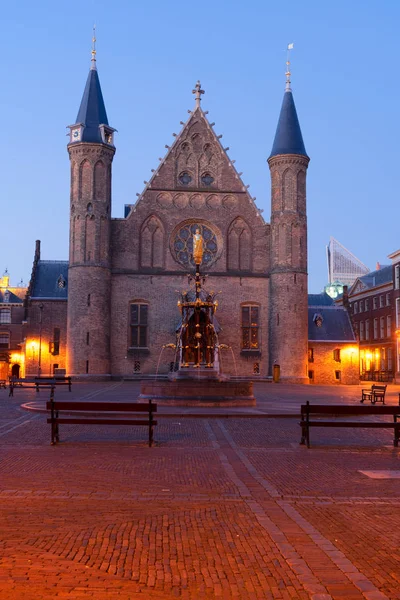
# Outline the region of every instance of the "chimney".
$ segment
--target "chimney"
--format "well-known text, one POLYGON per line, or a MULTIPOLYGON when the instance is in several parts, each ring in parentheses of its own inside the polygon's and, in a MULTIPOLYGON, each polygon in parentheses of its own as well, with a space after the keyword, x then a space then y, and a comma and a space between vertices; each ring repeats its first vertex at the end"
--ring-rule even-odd
POLYGON ((35 254, 34 259, 36 260, 40 260, 40 244, 41 244, 40 240, 36 240, 35 247, 35 254))
POLYGON ((379 262, 377 262, 376 265, 376 269, 377 271, 380 270, 381 266, 379 262))
POLYGON ((349 307, 349 302, 348 291, 348 287, 349 286, 345 285, 343 287, 343 305, 347 310, 349 307))

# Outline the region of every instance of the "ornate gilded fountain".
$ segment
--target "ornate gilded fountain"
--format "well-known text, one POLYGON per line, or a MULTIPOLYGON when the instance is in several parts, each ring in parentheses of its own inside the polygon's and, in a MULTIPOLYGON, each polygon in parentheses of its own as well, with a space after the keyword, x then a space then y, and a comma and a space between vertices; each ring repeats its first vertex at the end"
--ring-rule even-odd
POLYGON ((177 371, 169 374, 169 380, 142 381, 140 399, 151 398, 162 404, 216 406, 254 406, 256 402, 253 395, 252 382, 231 380, 229 375, 221 372, 221 350, 229 347, 219 343, 218 335, 220 328, 215 315, 218 307, 217 294, 212 291, 208 292, 204 288, 207 276, 200 273, 204 249, 204 240, 198 227, 193 235, 193 251, 192 256, 195 267, 195 275, 188 275, 188 282, 192 288, 181 293, 177 304, 181 314, 181 322, 177 332, 176 344, 170 343, 163 347, 175 349, 178 366, 177 371))

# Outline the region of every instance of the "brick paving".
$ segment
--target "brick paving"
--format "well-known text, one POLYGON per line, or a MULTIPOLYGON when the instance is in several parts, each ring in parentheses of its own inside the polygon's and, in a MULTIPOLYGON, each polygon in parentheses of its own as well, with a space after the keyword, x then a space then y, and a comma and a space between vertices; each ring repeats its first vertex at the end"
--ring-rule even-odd
MULTIPOLYGON (((400 599, 400 479, 370 479, 362 471, 399 471, 399 450, 392 447, 391 431, 358 429, 313 430, 311 449, 299 446, 300 432, 297 407, 308 398, 316 402, 359 402, 360 386, 338 387, 284 386, 258 383, 255 387, 258 404, 251 412, 253 418, 239 416, 236 409, 227 410, 231 418, 212 418, 209 410, 161 407, 155 432, 156 446, 148 449, 144 427, 60 426, 62 444, 50 447, 50 433, 44 413, 24 410, 23 404, 39 410, 47 398, 45 393, 17 389, 13 399, 0 390, 0 599, 102 598, 141 599, 308 599, 400 599)), ((72 399, 126 400, 137 397, 138 383, 113 382, 105 384, 74 384, 72 393, 57 389, 57 397, 72 399)), ((388 403, 397 404, 399 387, 389 386, 388 403)))

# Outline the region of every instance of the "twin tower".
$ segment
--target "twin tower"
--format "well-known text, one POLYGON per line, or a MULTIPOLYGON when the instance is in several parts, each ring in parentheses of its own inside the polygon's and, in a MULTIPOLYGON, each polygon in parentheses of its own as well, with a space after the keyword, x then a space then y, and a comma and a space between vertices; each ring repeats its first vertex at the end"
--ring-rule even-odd
POLYGON ((206 240, 208 287, 221 290, 219 314, 220 340, 233 348, 239 375, 272 375, 274 363, 280 365, 282 381, 308 383, 307 262, 306 174, 309 161, 304 145, 289 80, 287 82, 272 151, 268 161, 271 174, 271 222, 265 223, 227 153, 201 107, 201 87, 196 86, 196 106, 135 204, 123 219, 111 218, 111 179, 114 154, 114 129, 109 126, 94 56, 75 125, 70 126, 68 149, 71 165, 70 236, 67 335, 67 370, 70 375, 98 378, 121 377, 136 373, 154 373, 161 346, 174 340, 177 327, 176 290, 181 289, 191 268, 189 238, 194 227, 200 227, 206 240))

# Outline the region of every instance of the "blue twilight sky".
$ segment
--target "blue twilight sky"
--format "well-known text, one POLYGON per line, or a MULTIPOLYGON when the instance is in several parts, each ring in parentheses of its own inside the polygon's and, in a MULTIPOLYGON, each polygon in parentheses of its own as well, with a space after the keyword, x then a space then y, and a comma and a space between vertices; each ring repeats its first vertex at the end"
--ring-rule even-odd
POLYGON ((113 176, 113 217, 122 217, 124 204, 133 202, 163 155, 194 103, 191 91, 198 78, 206 92, 202 102, 235 162, 266 220, 270 221, 270 178, 266 160, 270 154, 284 90, 286 47, 292 41, 292 86, 306 148, 311 160, 308 173, 309 292, 319 292, 327 281, 325 246, 332 235, 373 270, 377 261, 388 264, 387 255, 399 248, 399 119, 398 32, 400 12, 399 0, 314 0, 275 2, 268 0, 199 0, 148 0, 144 3, 125 0, 48 0, 21 0, 2 4, 0 48, 2 143, 0 147, 2 222, 2 247, 0 273, 8 266, 12 284, 29 280, 36 238, 42 241, 42 259, 68 259, 69 194, 69 163, 66 147, 66 126, 75 122, 90 63, 92 22, 97 23, 97 64, 110 125, 117 129, 113 176))

